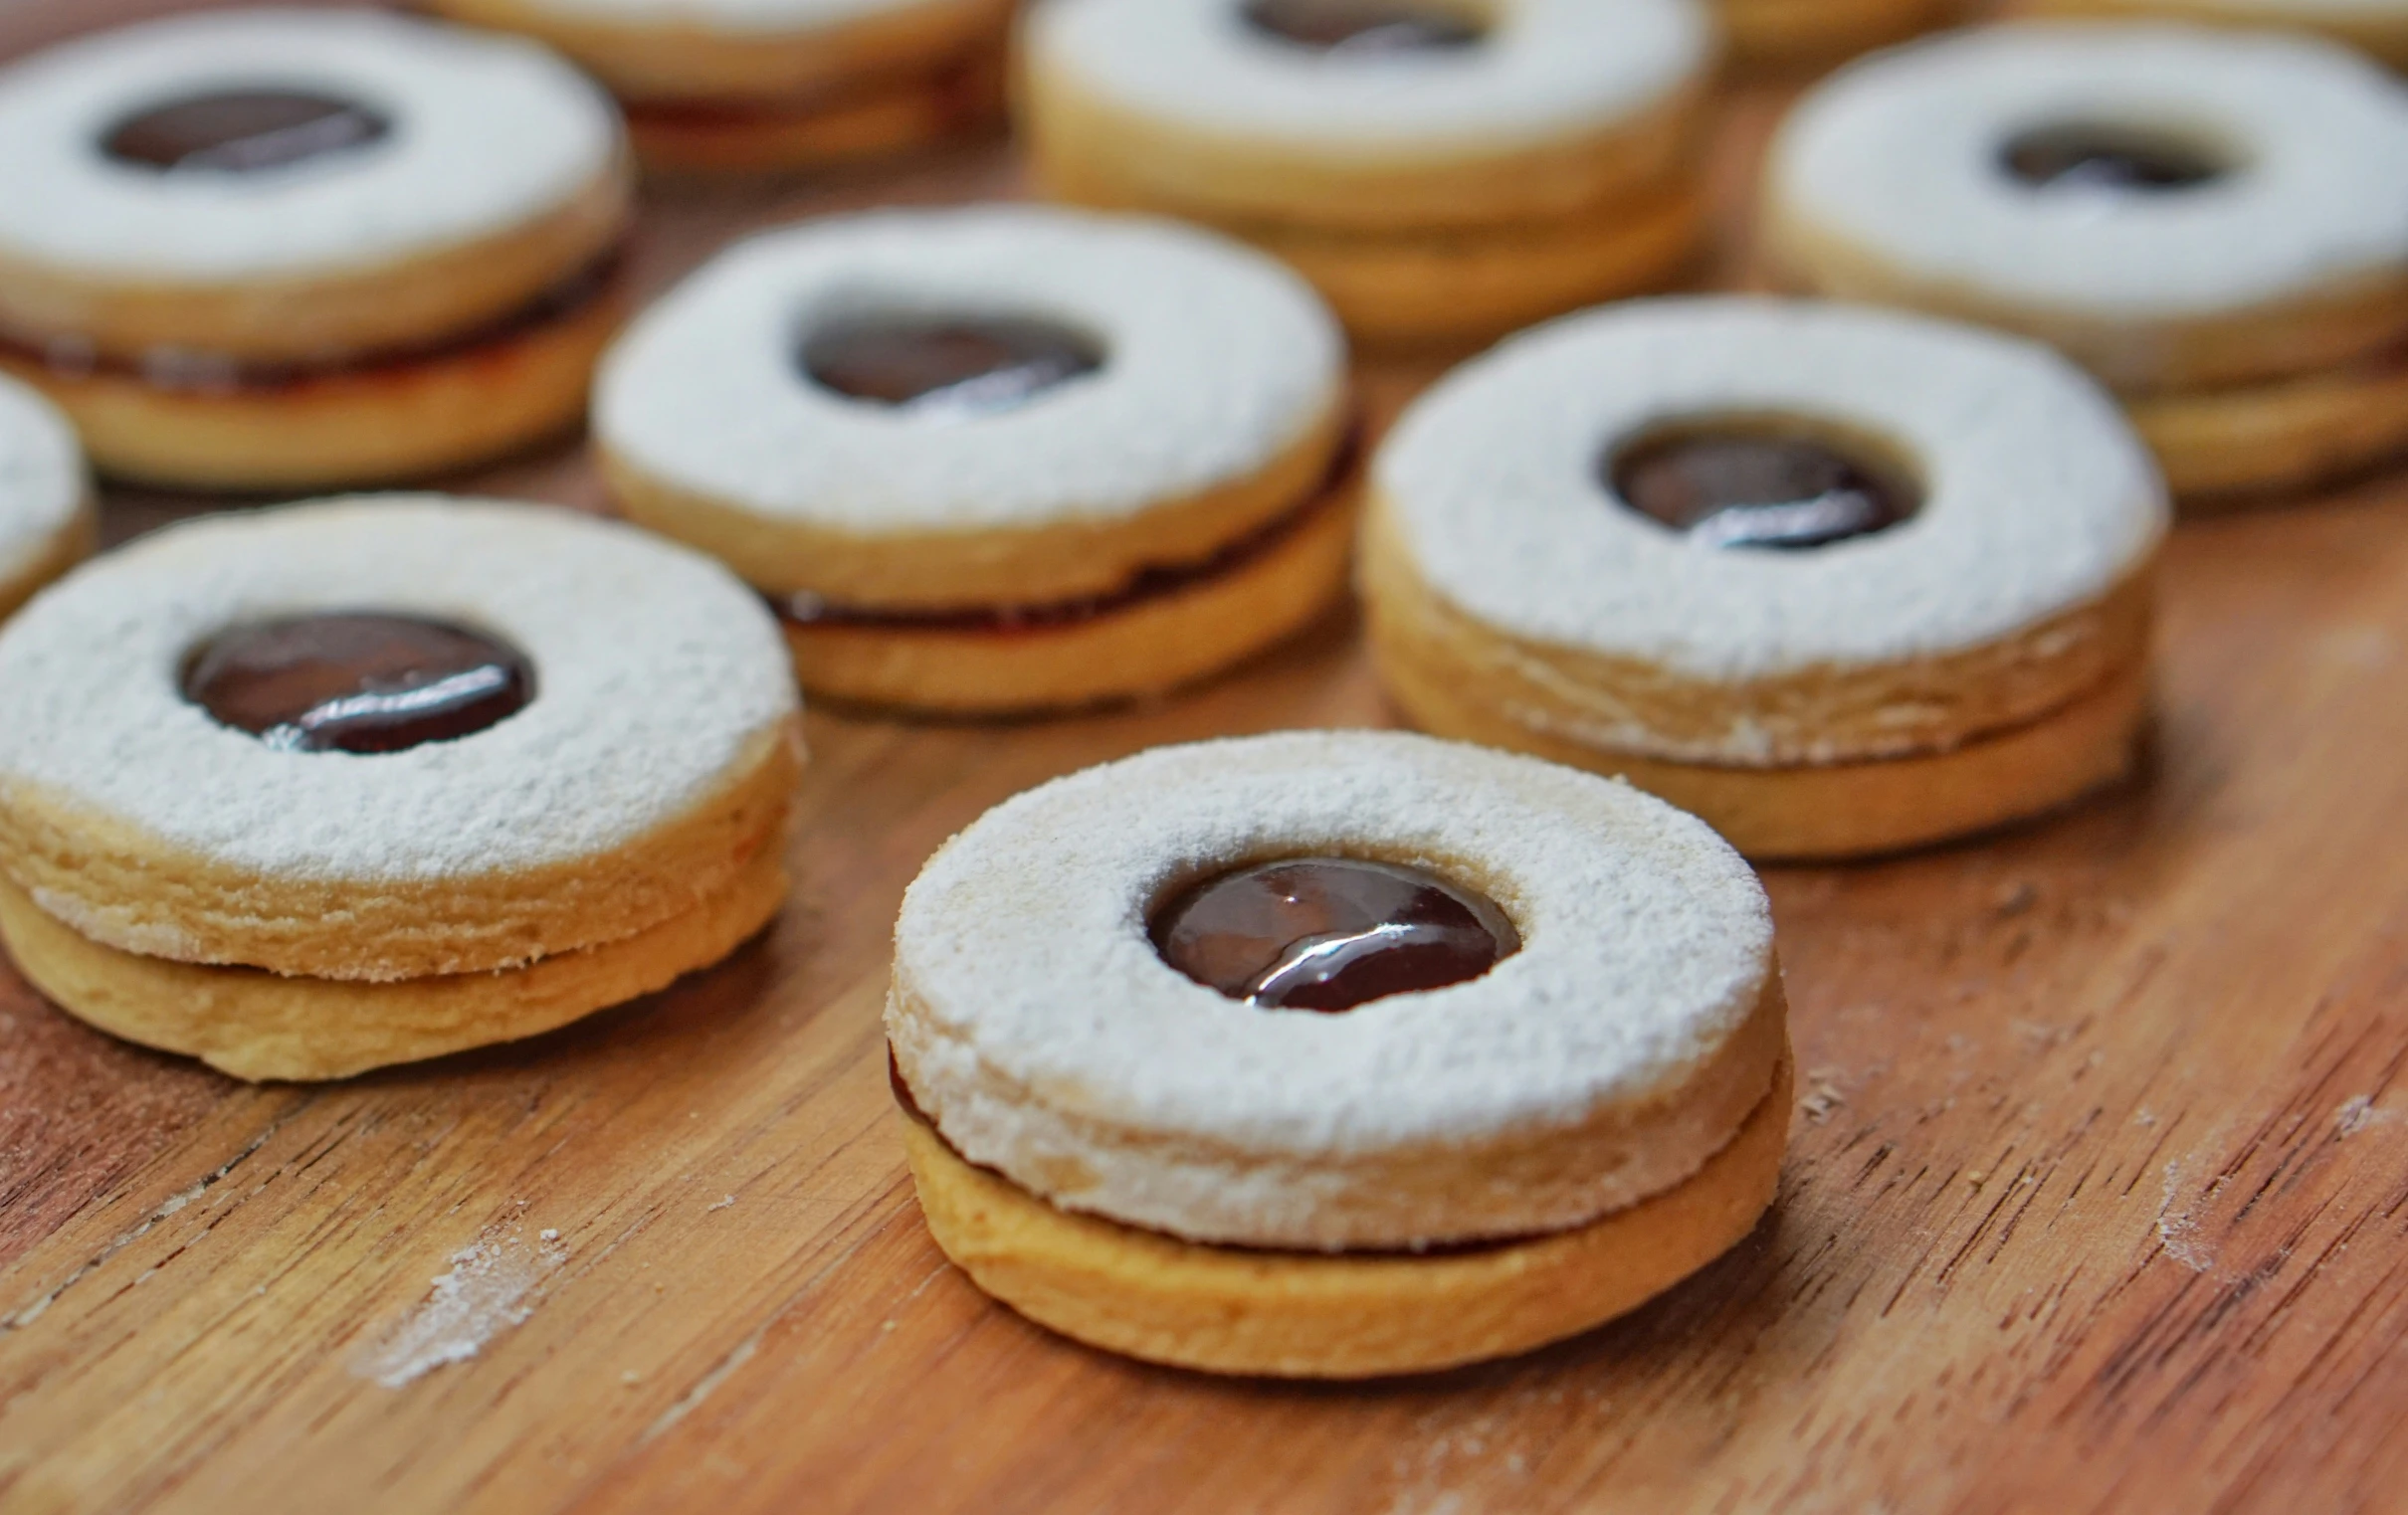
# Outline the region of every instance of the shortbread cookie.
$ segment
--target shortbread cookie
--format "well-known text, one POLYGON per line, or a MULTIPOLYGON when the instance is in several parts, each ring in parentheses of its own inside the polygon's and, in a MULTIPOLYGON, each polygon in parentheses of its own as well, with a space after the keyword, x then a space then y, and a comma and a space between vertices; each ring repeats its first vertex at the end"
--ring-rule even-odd
POLYGON ((2145 452, 2100 388, 2049 351, 2015 339, 1901 313, 1754 298, 1646 301, 1573 317, 1514 340, 1443 381, 1402 418, 1373 465, 1362 576, 1374 662, 1396 702, 1423 727, 1617 773, 1702 816, 1749 856, 1845 855, 1925 844, 2049 810, 2126 772, 2145 711, 2152 570, 2167 519, 2162 487, 2145 452))
POLYGON ((2179 491, 2200 494, 2301 485, 2371 464, 2408 445, 2399 353, 2408 345, 2408 206, 2399 165, 2408 161, 2408 90, 2349 50, 2309 38, 2238 34, 2162 24, 2029 24, 1962 33, 1855 64, 1806 97, 1780 131, 1767 169, 1763 234, 1779 275, 1819 293, 1905 304, 2008 327, 2056 343, 2125 396, 2179 491))
POLYGON ((0 377, 0 621, 4 621, 37 591, 91 551, 96 537, 95 512, 76 436, 67 420, 37 392, 0 377))
POLYGON ((2363 49, 2397 69, 2408 69, 2408 0, 2024 0, 2028 10, 2065 15, 2131 18, 2149 17, 2251 28, 2308 29, 2363 49))
POLYGON ((571 424, 619 303, 615 264, 630 209, 624 137, 609 100, 555 58, 533 46, 371 13, 261 9, 180 17, 69 43, 0 71, 0 365, 48 392, 72 416, 103 472, 191 487, 287 488, 424 473, 494 457, 571 424))
POLYGON ((1965 10, 1964 0, 1716 0, 1732 62, 1748 69, 1788 70, 1826 65, 1949 22, 1965 10))
POLYGON ((1522 1351, 1587 1329, 1665 1289, 1744 1236, 1771 1200, 1787 1128, 1785 1014, 1765 897, 1749 869, 1701 824, 1624 786, 1525 758, 1392 733, 1298 733, 1158 750, 1049 784, 998 807, 943 848, 905 894, 886 1024, 920 1201, 936 1239, 982 1288, 1045 1325, 1115 1351, 1209 1371, 1342 1378, 1422 1371, 1522 1351))
POLYGON ((795 700, 774 625, 751 592, 711 562, 629 529, 546 508, 395 495, 206 519, 163 531, 72 574, 0 635, 0 929, 25 975, 66 1009, 105 1029, 255 1078, 321 1078, 540 1032, 713 962, 762 925, 785 892, 780 853, 800 752, 795 700))
POLYGON ((771 598, 785 622, 802 681, 817 693, 907 708, 969 712, 1073 706, 1169 687, 1227 665, 1304 626, 1342 590, 1352 522, 1350 490, 1339 487, 1349 423, 1341 338, 1309 288, 1274 262, 1210 234, 1153 221, 1024 207, 835 217, 761 236, 725 254, 648 311, 604 361, 593 423, 606 476, 627 516, 717 555, 771 598))
POLYGON ((626 102, 632 138, 648 166, 689 171, 760 171, 814 166, 889 153, 944 139, 996 118, 1000 109, 1001 59, 1011 0, 433 0, 434 9, 457 20, 539 37, 586 67, 626 102))
POLYGON ((1696 0, 1526 0, 1509 7, 1461 6, 1442 0, 1042 0, 1026 25, 1020 108, 1038 182, 1057 197, 1100 206, 1163 211, 1216 225, 1292 259, 1327 294, 1359 337, 1396 342, 1473 338, 1670 278, 1696 250, 1701 230, 1693 208, 1705 88, 1716 58, 1711 20, 1696 0))

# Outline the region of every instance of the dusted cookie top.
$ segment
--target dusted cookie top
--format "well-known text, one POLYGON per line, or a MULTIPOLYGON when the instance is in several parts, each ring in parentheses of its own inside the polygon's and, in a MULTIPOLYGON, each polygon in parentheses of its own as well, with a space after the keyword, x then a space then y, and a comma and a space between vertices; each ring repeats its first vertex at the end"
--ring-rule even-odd
POLYGON ((1343 342, 1311 289, 1276 262, 1212 233, 1142 218, 999 206, 963 210, 879 212, 812 222, 758 236, 724 253, 642 315, 604 361, 593 409, 598 440, 613 457, 657 481, 763 517, 866 535, 952 532, 1118 518, 1252 474, 1325 426, 1343 394, 1343 342), (919 322, 994 340, 1017 328, 1059 348, 1057 368, 1004 405, 909 405, 890 362, 883 377, 828 338, 846 328, 919 322))
MULTIPOLYGON (((1766 1089, 1780 1046, 1767 903, 1749 868, 1704 825, 1623 785, 1521 757, 1393 733, 1296 733, 1161 749, 1048 784, 1000 805, 938 852, 907 892, 898 924, 889 1034, 914 1100, 957 1150, 1063 1205, 1198 1238, 1312 1246, 1397 1244, 1571 1227, 1683 1180, 1722 1144, 1766 1089), (1491 900, 1519 940, 1491 969, 1436 989, 1387 994, 1336 1014, 1267 1008, 1200 983, 1210 956, 1167 961, 1151 935, 1157 913, 1201 880, 1250 862, 1328 856, 1368 859, 1438 874, 1457 895, 1411 917, 1460 936, 1491 900)), ((1306 879, 1302 888, 1368 897, 1360 886, 1306 879)), ((1242 900, 1219 907, 1224 925, 1259 907, 1242 900)))
MULTIPOLYGON (((2110 320, 2209 315, 2310 296, 2360 279, 2408 277, 2408 88, 2366 58, 2313 38, 2149 24, 2024 24, 1967 31, 1888 52, 1845 69, 1805 97, 1779 132, 1766 175, 1771 212, 1803 236, 1837 238, 1917 284, 1962 297, 2110 320), (2210 160, 2215 172, 2178 189, 2119 193, 2075 182, 2049 186, 2027 182, 2008 161, 2023 134, 2060 125, 2152 139, 2210 160)), ((2096 360, 2110 376, 2146 367, 2141 353, 2130 363, 2096 360)))
POLYGON ((1917 316, 1844 305, 1729 297, 1642 300, 1575 315, 1510 340, 1445 378, 1403 417, 1373 464, 1373 491, 1431 588, 1484 623, 1530 640, 1662 667, 1697 680, 1743 680, 1818 668, 1846 669, 1946 656, 2007 637, 2102 596, 2150 558, 2167 526, 2167 503, 2153 464, 2104 390, 2062 358, 2031 342, 1917 316), (1859 441, 1909 478, 1916 507, 1905 520, 1790 551, 1675 527, 1625 502, 1623 455, 1668 428, 1768 419, 1859 441))
POLYGON ((535 219, 567 203, 612 169, 623 148, 615 110, 601 92, 552 54, 529 43, 367 12, 265 9, 195 15, 140 25, 60 45, 0 72, 0 257, 70 270, 80 277, 219 285, 359 270, 458 247, 535 219), (311 129, 296 114, 265 158, 233 154, 165 159, 155 129, 128 149, 120 131, 170 107, 263 94, 316 100, 349 114, 311 129))
POLYGON ((1143 114, 1231 140, 1277 146, 1318 159, 1379 159, 1408 154, 1466 157, 1614 125, 1663 103, 1691 85, 1712 59, 1711 19, 1694 0, 1525 0, 1457 9, 1432 5, 1441 16, 1477 16, 1479 36, 1468 45, 1383 50, 1336 58, 1249 22, 1247 0, 1044 0, 1029 16, 1026 47, 1035 70, 1060 70, 1086 90, 1143 114))
POLYGON ((87 481, 76 436, 66 417, 35 391, 11 379, 0 377, 0 589, 31 569, 50 550, 84 504, 87 481))
POLYGON ((701 27, 716 32, 790 33, 836 27, 888 18, 905 19, 928 8, 927 0, 527 0, 527 8, 563 17, 634 26, 701 27))
MULTIPOLYGON (((350 499, 207 518, 163 530, 75 572, 0 633, 0 813, 39 803, 105 820, 155 849, 269 876, 343 880, 414 880, 492 876, 606 852, 694 810, 792 718, 797 702, 778 631, 756 597, 711 560, 626 527, 544 507, 406 495, 350 499), (184 688, 193 658, 229 630, 329 613, 417 617, 494 637, 531 663, 533 696, 523 707, 467 735, 380 753, 293 750, 213 715, 184 688)), ((156 941, 115 944, 166 952, 156 941)))

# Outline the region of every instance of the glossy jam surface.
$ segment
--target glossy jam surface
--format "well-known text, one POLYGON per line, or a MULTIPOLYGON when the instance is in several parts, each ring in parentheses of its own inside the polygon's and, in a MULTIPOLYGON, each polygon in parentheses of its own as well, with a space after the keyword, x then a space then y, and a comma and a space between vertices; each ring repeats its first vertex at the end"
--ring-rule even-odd
POLYGON ((255 172, 367 145, 387 136, 391 128, 387 119, 360 103, 301 92, 264 90, 203 95, 151 107, 113 125, 101 139, 102 150, 115 159, 164 171, 255 172))
POLYGON ((863 314, 824 322, 807 335, 799 356, 803 372, 818 385, 853 399, 918 413, 967 417, 1010 410, 1065 382, 1101 370, 1106 357, 1100 344, 1074 329, 1047 320, 1026 317, 930 316, 899 314, 863 314))
POLYGON ((2171 138, 2126 127, 2075 123, 2042 127, 2019 135, 2005 146, 2000 159, 2010 175, 2027 185, 2048 190, 2104 191, 2120 194, 2180 191, 2221 178, 2225 168, 2209 153, 2171 138))
POLYGON ((1416 867, 1318 855, 1250 865, 1206 880, 1172 900, 1151 922, 1151 939, 1166 964, 1225 996, 1267 1008, 1338 1013, 1394 994, 1439 988, 1479 978, 1521 947, 1518 934, 1501 909, 1485 896, 1416 867))
POLYGON ((1706 546, 1799 550, 1813 548, 1878 532, 1910 518, 1919 506, 1919 491, 1900 473, 1821 439, 1769 430, 1702 427, 1675 429, 1617 450, 1607 465, 1608 482, 1628 506, 1706 546))
POLYGON ((1444 51, 1467 48, 1480 43, 1485 30, 1467 15, 1433 5, 1402 3, 1398 0, 1250 0, 1241 13, 1249 27, 1281 41, 1319 52, 1352 56, 1444 51))
POLYGON ((254 734, 281 751, 389 753, 469 735, 495 725, 523 708, 535 695, 534 671, 526 657, 503 643, 458 627, 415 617, 373 613, 334 613, 242 625, 218 634, 188 657, 182 679, 183 695, 225 725, 254 734))

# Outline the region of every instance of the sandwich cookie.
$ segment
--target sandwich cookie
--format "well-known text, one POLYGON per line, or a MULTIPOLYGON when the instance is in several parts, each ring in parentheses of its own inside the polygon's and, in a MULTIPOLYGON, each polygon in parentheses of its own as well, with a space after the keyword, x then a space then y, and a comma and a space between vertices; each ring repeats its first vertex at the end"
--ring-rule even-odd
POLYGON ((780 857, 800 756, 797 707, 774 625, 751 593, 709 560, 624 527, 545 508, 397 495, 202 519, 160 532, 77 571, 0 631, 0 932, 23 975, 66 1011, 127 1040, 195 1055, 240 1078, 320 1079, 536 1034, 663 986, 727 954, 773 916, 787 888, 780 857))
POLYGON ((1395 733, 1290 733, 1156 750, 1051 783, 1000 805, 940 850, 904 895, 886 1021, 913 1178, 932 1235, 982 1289, 1042 1325, 1115 1352, 1204 1371, 1340 1379, 1427 1371, 1521 1352, 1588 1329, 1657 1295, 1745 1237, 1774 1197, 1791 1107, 1785 1012, 1766 898, 1750 869, 1702 824, 1621 784, 1525 758, 1395 733))
POLYGON ((1397 704, 1422 727, 1618 774, 1704 818, 1749 857, 1839 856, 1895 850, 1970 833, 2056 808, 2129 770, 2146 707, 2152 575, 2168 514, 2156 471, 2107 395, 2071 365, 2034 343, 1897 312, 1757 299, 1654 300, 1566 318, 1456 371, 1408 411, 1374 462, 1362 576, 1374 663, 1397 704))
POLYGON ((2364 469, 2408 447, 2408 89, 2343 47, 2303 36, 2247 35, 2159 24, 2029 24, 1958 34, 1867 60, 1835 76, 1800 103, 1777 137, 1767 170, 1763 235, 1780 276, 1815 292, 1907 305, 2002 326, 2058 344, 2118 392, 2180 496, 2209 496, 2302 487, 2364 469))
POLYGON ((929 711, 971 713, 1071 707, 1167 688, 1231 664, 1302 628, 1342 592, 1353 518, 1345 466, 1349 423, 1342 339, 1312 290, 1272 261, 1209 233, 1154 221, 1040 209, 994 207, 839 217, 767 234, 724 254, 644 314, 604 361, 593 422, 605 476, 626 516, 716 555, 771 598, 785 624, 802 682, 816 693, 929 711))
POLYGON ((1010 0, 431 0, 434 9, 459 21, 537 37, 585 67, 624 101, 632 142, 648 167, 687 172, 757 172, 807 168, 898 152, 943 140, 998 120, 1010 0))
POLYGON ((1360 339, 1392 343, 1479 341, 1545 315, 1664 283, 1692 258, 1705 229, 1700 155, 1705 92, 1717 55, 1711 18, 1697 0, 1519 0, 1508 6, 1456 5, 1449 0, 1043 0, 1025 23, 1020 112, 1037 179, 1054 197, 1103 207, 1153 210, 1216 225, 1282 256, 1314 283, 1360 339))
POLYGON ((37 591, 92 551, 97 535, 96 513, 77 440, 67 420, 37 392, 0 377, 0 621, 5 621, 37 591))
POLYGON ((2132 18, 2150 17, 2252 28, 2302 29, 2317 32, 2370 53, 2396 69, 2408 69, 2408 0, 2027 0, 2028 10, 2074 16, 2132 18))
POLYGON ((1746 69, 1776 71, 1822 66, 1950 22, 1964 10, 1963 0, 1717 0, 1732 63, 1746 69))
POLYGON ((67 43, 0 72, 0 366, 44 390, 72 416, 102 472, 180 487, 286 489, 423 473, 495 458, 572 425, 619 307, 618 257, 630 210, 622 129, 607 96, 536 46, 366 12, 255 10, 187 16, 67 43))

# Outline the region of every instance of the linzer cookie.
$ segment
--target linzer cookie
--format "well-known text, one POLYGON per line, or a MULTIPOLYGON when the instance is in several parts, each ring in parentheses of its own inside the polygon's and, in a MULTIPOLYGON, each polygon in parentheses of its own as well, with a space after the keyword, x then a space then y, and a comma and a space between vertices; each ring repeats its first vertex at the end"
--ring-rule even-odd
POLYGON ((195 1055, 241 1078, 324 1078, 535 1034, 661 987, 727 954, 773 915, 787 889, 781 853, 800 755, 795 697, 774 624, 748 590, 710 561, 628 528, 533 506, 394 495, 204 519, 160 532, 76 571, 0 631, 0 932, 23 975, 64 1010, 130 1041, 195 1055))
POLYGON ((1766 899, 1751 870, 1702 824, 1624 785, 1527 758, 1396 733, 1296 733, 1157 750, 1048 784, 997 807, 938 852, 904 895, 886 1021, 913 1178, 933 1237, 982 1289, 1040 1324, 1111 1351, 1205 1371, 1340 1379, 1428 1371, 1527 1350, 1588 1329, 1665 1290, 1747 1235, 1773 1198, 1791 1111, 1786 1016, 1766 899))
POLYGON ((41 587, 64 572, 93 548, 96 524, 92 498, 75 433, 64 416, 34 391, 0 377, 0 621, 4 621, 41 587))
POLYGON ((72 416, 102 472, 186 487, 283 489, 406 476, 489 459, 560 431, 579 415, 591 365, 618 314, 616 260, 630 209, 624 141, 609 99, 555 58, 534 46, 373 13, 255 9, 157 22, 63 45, 0 72, 0 366, 44 390, 72 416))
POLYGON ((623 100, 634 145, 649 167, 684 172, 763 172, 823 166, 924 146, 997 121, 1001 114, 1002 60, 1011 0, 432 0, 433 8, 458 20, 538 37, 587 68, 623 100))
POLYGON ((1057 198, 1104 207, 1159 211, 1219 226, 1286 259, 1318 287, 1358 338, 1389 343, 1462 343, 1668 280, 1693 256, 1704 229, 1699 153, 1704 92, 1716 58, 1712 21, 1697 0, 1518 0, 1512 5, 1459 5, 1447 0, 1042 0, 1026 21, 1020 113, 1038 181, 1057 198))
POLYGON ((2306 486, 2361 471, 2408 448, 2408 98, 2397 80, 2349 50, 2306 36, 2221 32, 2172 24, 2028 24, 1964 33, 1889 53, 1843 70, 1800 103, 1774 143, 1765 182, 1764 237, 1777 274, 1818 293, 1901 304, 2004 327, 2055 343, 2115 389, 2179 494, 2190 499, 2306 486))
POLYGON ((1402 418, 1373 464, 1362 573, 1374 663, 1396 702, 1422 727, 1616 773, 1706 819, 1750 857, 1832 856, 1891 851, 1974 832, 2055 808, 2128 771, 2147 706, 2151 582, 2167 513, 2158 473, 2104 390, 2050 350, 2018 339, 1895 311, 1724 297, 1639 302, 1569 318, 1516 339, 1445 379, 1402 418))
POLYGON ((2302 29, 2318 32, 2372 54, 2397 69, 2408 69, 2408 0, 2024 0, 2027 10, 2073 16, 2131 19, 2148 17, 2248 28, 2302 29))
POLYGON ((605 473, 627 516, 717 555, 768 596, 785 622, 802 682, 815 692, 920 710, 971 712, 1060 708, 1167 688, 1226 666, 1304 627, 1342 591, 1353 517, 1345 466, 1349 421, 1342 339, 1312 290, 1272 261, 1206 232, 1136 218, 996 207, 839 217, 767 234, 725 253, 641 317, 603 363, 593 423, 605 473))

